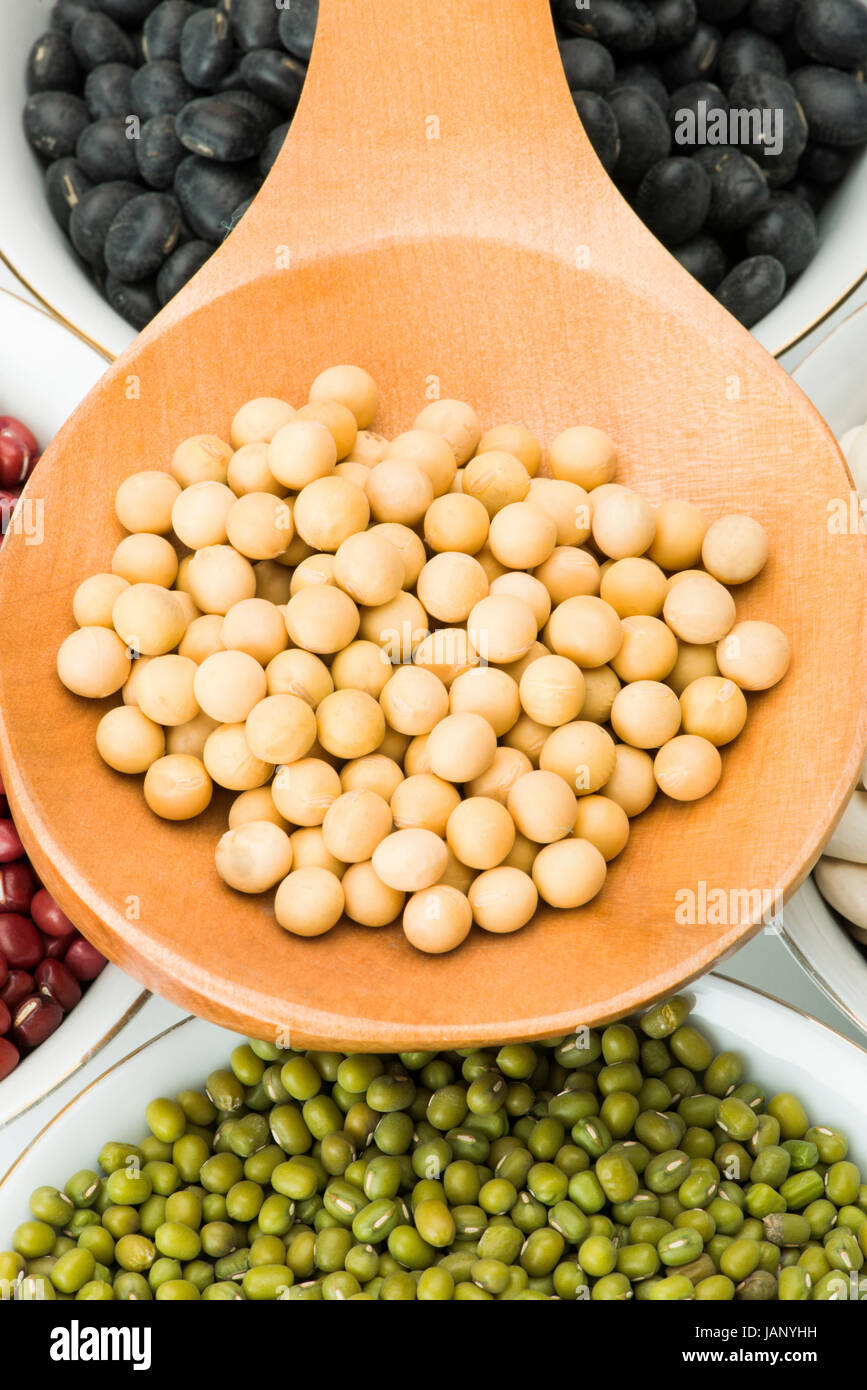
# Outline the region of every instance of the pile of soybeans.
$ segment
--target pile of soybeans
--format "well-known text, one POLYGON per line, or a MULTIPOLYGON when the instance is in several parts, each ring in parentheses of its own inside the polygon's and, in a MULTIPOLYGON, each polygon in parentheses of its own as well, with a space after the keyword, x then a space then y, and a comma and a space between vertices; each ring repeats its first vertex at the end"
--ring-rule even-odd
POLYGON ((744 692, 767 690, 785 675, 791 658, 787 638, 771 622, 738 621, 732 589, 755 578, 769 557, 761 524, 741 514, 710 521, 685 500, 652 503, 615 480, 618 448, 604 432, 582 424, 559 433, 546 454, 531 431, 511 423, 486 432, 469 404, 441 399, 424 407, 411 429, 391 441, 372 432, 380 394, 365 369, 341 365, 319 374, 302 409, 274 397, 247 401, 231 422, 230 442, 205 434, 180 443, 166 472, 133 473, 118 488, 115 513, 126 531, 106 572, 83 580, 73 599, 77 628, 59 648, 58 675, 71 692, 89 698, 123 697, 99 720, 98 753, 116 772, 144 776, 144 798, 155 815, 181 822, 205 811, 217 786, 238 793, 216 851, 216 870, 232 889, 256 895, 276 888, 274 911, 280 927, 302 936, 320 936, 344 917, 369 928, 402 920, 407 939, 419 950, 440 954, 460 945, 472 928, 512 933, 531 921, 540 899, 558 909, 577 909, 597 896, 637 817, 660 792, 679 802, 694 801, 714 791, 723 770, 719 749, 741 733, 749 713, 744 692))

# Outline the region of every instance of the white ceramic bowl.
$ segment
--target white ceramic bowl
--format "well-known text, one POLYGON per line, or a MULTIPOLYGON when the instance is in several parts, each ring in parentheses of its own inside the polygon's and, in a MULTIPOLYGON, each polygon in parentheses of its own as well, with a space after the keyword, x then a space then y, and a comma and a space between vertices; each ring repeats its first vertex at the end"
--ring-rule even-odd
MULTIPOLYGON (((91 282, 47 207, 39 163, 26 144, 21 127, 21 113, 26 97, 24 77, 25 58, 32 43, 46 27, 48 6, 35 0, 0 0, 0 165, 15 196, 0 200, 0 252, 17 273, 68 321, 116 355, 134 338, 134 331, 107 305, 91 282)), ((813 329, 842 302, 867 272, 867 242, 862 232, 867 214, 867 153, 865 149, 820 218, 821 250, 783 301, 752 330, 768 351, 778 356, 813 329)))
MULTIPOLYGON (((810 976, 863 1031, 867 1034, 867 958, 846 933, 810 878, 784 909, 784 939, 810 976)), ((799 366, 792 376, 823 415, 838 438, 867 419, 867 305, 863 305, 840 324, 799 366)))
MULTIPOLYGON (((56 1184, 81 1167, 93 1167, 100 1145, 109 1138, 136 1142, 146 1133, 143 1108, 153 1096, 174 1094, 183 1086, 199 1088, 209 1071, 225 1064, 237 1037, 194 1018, 168 1029, 102 1075, 55 1117, 26 1149, 0 1183, 0 1248, 27 1211, 30 1192, 41 1184, 56 1184)), ((739 1050, 747 1060, 747 1076, 771 1094, 791 1090, 803 1100, 812 1121, 839 1127, 849 1136, 853 1156, 867 1161, 867 1102, 864 1085, 867 1052, 812 1019, 752 989, 712 974, 684 992, 695 1001, 695 1019, 719 1049, 739 1050)))
MULTIPOLYGON (((7 292, 0 291, 0 413, 18 416, 32 428, 43 448, 105 369, 105 360, 49 317, 7 292)), ((92 985, 58 1030, 0 1083, 0 1129, 48 1095, 110 1040, 148 997, 139 984, 109 965, 92 985)))

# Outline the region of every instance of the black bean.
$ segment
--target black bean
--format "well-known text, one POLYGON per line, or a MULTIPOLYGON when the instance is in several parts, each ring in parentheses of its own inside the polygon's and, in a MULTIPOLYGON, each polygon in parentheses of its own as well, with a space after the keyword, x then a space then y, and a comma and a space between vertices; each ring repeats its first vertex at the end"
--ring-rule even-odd
POLYGON ((110 182, 96 185, 85 193, 71 212, 69 231, 72 242, 77 252, 96 269, 104 265, 103 251, 107 232, 116 215, 125 203, 142 192, 141 185, 127 182, 110 182))
POLYGON ((49 28, 69 35, 76 20, 87 13, 95 11, 98 7, 97 0, 57 0, 52 10, 49 28))
POLYGON ((698 10, 701 19, 713 25, 725 24, 729 22, 740 14, 746 6, 747 0, 697 0, 698 10))
POLYGON ((146 281, 136 284, 126 284, 110 274, 105 281, 105 294, 112 308, 136 330, 142 330, 158 312, 161 307, 154 281, 146 281))
POLYGON ((257 117, 242 107, 220 96, 198 98, 188 103, 178 114, 176 120, 176 131, 182 143, 192 153, 225 163, 234 163, 252 158, 260 152, 265 142, 267 130, 257 117))
POLYGON ((799 274, 812 260, 818 248, 818 237, 816 219, 811 209, 797 199, 785 194, 774 194, 770 206, 748 227, 746 235, 746 248, 750 256, 766 254, 773 256, 782 263, 789 281, 799 274))
POLYGON ((279 32, 279 9, 273 0, 224 0, 224 6, 228 14, 236 44, 245 51, 263 47, 275 47, 280 43, 279 32))
POLYGON ((867 9, 857 0, 801 0, 795 23, 795 35, 802 50, 816 62, 847 68, 859 67, 867 58, 867 9))
POLYGON ((248 88, 284 111, 295 111, 306 73, 304 66, 296 59, 287 53, 272 49, 258 49, 247 53, 242 60, 241 70, 248 88))
POLYGON ((267 176, 274 164, 284 143, 291 124, 287 122, 273 128, 269 134, 265 144, 257 162, 258 171, 263 179, 267 176))
POLYGON ((838 183, 850 169, 852 160, 852 149, 825 145, 809 141, 799 163, 798 171, 804 178, 826 186, 838 183))
POLYGON ((222 10, 208 9, 199 11, 187 20, 182 31, 179 60, 186 80, 196 88, 208 88, 216 84, 231 68, 235 52, 234 42, 228 17, 222 10))
POLYGON ((628 65, 617 69, 614 86, 636 87, 650 97, 663 111, 667 112, 669 100, 668 90, 662 80, 655 64, 646 62, 628 65))
POLYGON ((606 172, 611 172, 616 164, 620 149, 620 141, 617 120, 608 102, 600 94, 590 91, 574 91, 572 95, 575 106, 589 141, 606 172))
POLYGON ((111 116, 124 116, 133 112, 132 89, 132 81, 136 70, 128 64, 108 63, 94 69, 87 76, 84 86, 84 97, 93 120, 111 116))
POLYGON ((727 232, 736 231, 750 224, 770 203, 770 192, 767 181, 757 163, 738 148, 708 146, 697 152, 695 158, 710 176, 711 196, 707 220, 709 228, 714 231, 727 232))
POLYGON ((68 37, 60 32, 48 32, 35 41, 28 56, 26 72, 27 93, 46 91, 80 92, 81 83, 81 68, 68 37))
POLYGON ((156 284, 157 295, 161 305, 167 304, 205 263, 213 253, 213 246, 201 240, 191 240, 177 247, 167 259, 157 275, 156 284))
POLYGON ((791 27, 795 16, 798 0, 750 0, 748 15, 750 23, 760 32, 773 36, 780 36, 791 27))
POLYGON ((171 189, 178 166, 188 154, 177 135, 174 116, 167 114, 154 117, 142 125, 139 139, 134 142, 135 155, 140 177, 151 187, 160 190, 171 189))
POLYGON ((782 264, 772 256, 760 255, 744 260, 725 277, 716 290, 716 299, 746 327, 750 328, 773 309, 778 304, 784 293, 786 284, 786 275, 782 264))
POLYGON ((616 167, 617 179, 627 182, 637 182, 652 165, 667 155, 671 144, 671 134, 666 116, 660 107, 642 91, 634 87, 619 87, 610 91, 608 99, 615 116, 620 135, 620 151, 616 167))
POLYGON ((794 175, 807 141, 807 124, 804 111, 791 84, 786 80, 766 72, 753 72, 737 78, 729 90, 731 107, 751 114, 741 118, 746 129, 741 131, 737 143, 746 148, 760 166, 773 187, 789 181, 794 175))
POLYGON ((180 210, 174 198, 162 192, 145 192, 125 203, 112 222, 107 233, 104 250, 105 263, 110 274, 127 283, 135 283, 155 275, 167 257, 177 246, 181 230, 180 210))
POLYGON ((83 15, 75 21, 70 34, 72 47, 82 67, 88 71, 103 64, 115 62, 130 63, 135 60, 135 48, 129 36, 106 15, 99 13, 89 13, 83 15))
POLYGON ((181 36, 186 21, 194 14, 198 12, 198 6, 190 0, 162 0, 145 20, 142 33, 145 61, 167 60, 178 61, 180 56, 181 36))
POLYGON ((132 96, 134 109, 143 121, 161 114, 176 114, 195 94, 185 77, 179 64, 168 60, 156 60, 139 67, 132 81, 132 96))
POLYGON ((129 137, 129 131, 136 129, 121 117, 105 117, 91 124, 80 136, 76 148, 76 157, 87 175, 96 182, 124 180, 134 180, 139 176, 135 150, 136 140, 129 137))
POLYGON ((715 71, 721 43, 720 30, 701 21, 686 43, 664 55, 661 64, 662 77, 670 89, 698 80, 711 78, 715 71))
POLYGON ((659 50, 664 50, 679 46, 693 34, 698 22, 698 11, 695 0, 659 0, 653 6, 652 10, 656 25, 655 47, 659 50))
POLYGON ((603 94, 614 84, 615 67, 614 62, 606 48, 594 40, 577 38, 560 41, 560 54, 568 84, 572 91, 594 91, 603 94))
POLYGON ((681 265, 706 289, 713 292, 725 276, 728 263, 724 252, 718 241, 707 233, 702 233, 691 240, 673 249, 672 253, 681 265))
POLYGON ((91 180, 73 157, 64 157, 51 164, 46 171, 45 178, 46 197, 53 215, 64 231, 68 231, 70 217, 73 209, 80 201, 83 196, 93 185, 91 180))
POLYGON ((727 92, 738 78, 752 72, 767 72, 785 78, 787 71, 787 65, 780 47, 773 39, 748 29, 735 29, 724 40, 719 53, 718 76, 720 84, 727 92))
POLYGON ((32 148, 42 155, 51 160, 74 154, 78 138, 89 123, 90 117, 85 102, 78 96, 61 92, 41 92, 30 96, 25 103, 23 114, 23 126, 26 137, 32 148))
POLYGON ((863 143, 867 138, 867 87, 851 75, 827 66, 807 66, 791 74, 791 82, 808 123, 811 137, 820 143, 847 147, 863 143))
POLYGON ((250 197, 236 207, 224 225, 224 240, 234 231, 238 224, 246 214, 252 204, 254 197, 250 197))
POLYGON ((621 53, 632 53, 649 49, 655 40, 656 26, 652 10, 638 0, 567 0, 554 0, 554 14, 563 27, 571 33, 600 41, 607 47, 621 53))
POLYGON ((306 62, 311 56, 318 18, 319 0, 293 0, 289 7, 281 9, 278 21, 278 30, 281 43, 292 55, 306 62))
POLYGON ((143 24, 155 7, 157 0, 100 0, 100 9, 118 24, 127 29, 137 29, 143 24))
POLYGON ((259 185, 259 178, 244 165, 225 165, 190 154, 180 165, 175 175, 174 190, 186 221, 196 236, 216 246, 222 240, 226 224, 237 206, 256 192, 259 185))
POLYGON ((270 103, 245 88, 234 90, 227 90, 220 94, 224 99, 239 106, 256 117, 267 131, 284 121, 285 113, 280 111, 270 103))
POLYGON ((638 188, 634 208, 651 231, 667 245, 676 245, 688 241, 698 233, 705 223, 710 202, 711 186, 709 177, 698 161, 682 156, 673 156, 657 162, 647 171, 638 188))
POLYGON ((713 127, 715 113, 720 113, 726 118, 730 104, 721 89, 714 84, 704 81, 698 81, 681 86, 671 95, 668 111, 675 145, 685 147, 699 143, 699 135, 713 127))

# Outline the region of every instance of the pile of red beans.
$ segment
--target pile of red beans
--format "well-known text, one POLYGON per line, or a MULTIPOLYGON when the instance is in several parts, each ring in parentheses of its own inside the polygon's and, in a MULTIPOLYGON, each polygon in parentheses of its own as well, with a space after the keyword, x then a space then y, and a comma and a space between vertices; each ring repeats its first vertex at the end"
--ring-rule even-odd
POLYGON ((18 1065, 22 1055, 36 1048, 50 1036, 79 1001, 87 984, 98 976, 106 964, 105 958, 81 936, 48 892, 38 884, 8 810, 0 780, 0 1082, 18 1065))
MULTIPOLYGON (((3 784, 0 778, 0 1082, 17 1066, 23 1054, 31 1051, 48 1038, 80 1000, 84 989, 104 968, 106 961, 76 930, 46 889, 39 886, 9 812, 3 784)), ((0 513, 4 535, 20 491, 38 459, 38 444, 28 428, 12 416, 0 416, 0 513)))

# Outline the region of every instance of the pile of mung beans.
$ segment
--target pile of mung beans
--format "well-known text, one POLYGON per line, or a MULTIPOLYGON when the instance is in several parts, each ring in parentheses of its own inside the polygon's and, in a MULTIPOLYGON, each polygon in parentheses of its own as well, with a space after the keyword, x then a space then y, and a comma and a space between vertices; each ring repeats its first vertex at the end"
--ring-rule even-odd
POLYGON ((234 415, 226 439, 200 434, 178 444, 167 472, 149 470, 127 476, 116 493, 115 514, 125 530, 106 571, 83 579, 71 604, 77 625, 57 652, 58 678, 77 696, 123 700, 104 714, 95 733, 99 755, 115 772, 144 775, 143 796, 152 813, 171 822, 192 819, 208 809, 216 786, 238 793, 215 853, 217 873, 235 891, 257 895, 275 888, 274 916, 284 930, 310 938, 331 930, 342 917, 376 929, 399 919, 412 946, 437 955, 459 947, 473 927, 502 935, 523 929, 541 901, 563 911, 582 907, 598 895, 636 817, 661 793, 685 804, 713 793, 724 771, 720 750, 739 736, 749 716, 746 694, 767 691, 785 676, 792 656, 787 636, 770 621, 739 621, 734 593, 762 572, 771 547, 761 523, 736 512, 710 522, 697 507, 674 499, 655 507, 640 493, 615 482, 618 446, 600 429, 580 424, 559 433, 547 452, 525 426, 508 424, 487 431, 466 402, 440 398, 424 407, 410 430, 391 440, 369 432, 379 410, 379 389, 366 369, 344 364, 320 372, 300 410, 274 396, 247 401, 234 415))
POLYGON ((688 1019, 690 1003, 675 996, 640 1019, 541 1043, 391 1056, 286 1050, 253 1040, 234 1049, 229 1067, 212 1072, 203 1089, 151 1101, 145 1113, 150 1134, 138 1144, 109 1142, 99 1152, 99 1168, 75 1173, 62 1189, 40 1186, 0 1265, 8 1297, 70 1300, 596 1300, 801 1301, 858 1298, 867 1243, 867 1188, 840 1132, 811 1122, 794 1094, 773 1095, 747 1080, 741 1056, 719 1051, 688 1019))

